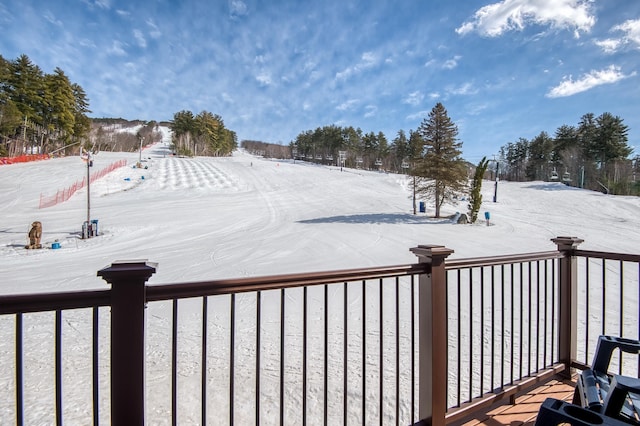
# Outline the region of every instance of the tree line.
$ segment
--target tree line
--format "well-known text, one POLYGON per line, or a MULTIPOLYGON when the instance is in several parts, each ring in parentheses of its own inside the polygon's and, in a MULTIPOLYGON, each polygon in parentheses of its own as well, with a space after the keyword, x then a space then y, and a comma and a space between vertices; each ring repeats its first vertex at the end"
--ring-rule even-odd
POLYGON ((173 133, 173 143, 175 151, 178 155, 195 156, 223 156, 230 155, 237 147, 237 137, 235 132, 225 128, 223 120, 220 116, 204 110, 195 116, 191 111, 184 110, 174 114, 170 127, 173 133))
MULTIPOLYGON (((52 74, 45 73, 24 54, 13 60, 8 60, 0 56, 0 156, 14 156, 30 153, 48 154, 60 151, 65 154, 77 153, 82 145, 91 150, 132 151, 138 150, 141 140, 146 144, 159 141, 161 137, 155 121, 144 122, 140 121, 129 122, 123 119, 89 118, 89 101, 85 92, 79 84, 71 82, 62 69, 56 68, 52 74), (114 131, 116 125, 132 126, 142 125, 137 134, 114 131)), ((226 128, 220 115, 204 111, 196 115, 189 111, 179 111, 167 125, 173 130, 173 143, 175 152, 184 155, 229 155, 237 146, 236 133, 226 128)))
POLYGON ((469 165, 461 156, 462 142, 458 140, 458 130, 442 103, 437 103, 415 131, 410 129, 408 137, 404 130, 400 130, 390 144, 383 132, 364 133, 358 128, 331 125, 300 133, 290 145, 292 156, 296 158, 348 167, 390 171, 400 173, 406 173, 412 176, 413 211, 416 212, 416 198, 422 196, 433 200, 436 217, 440 217, 440 208, 447 201, 453 201, 465 194, 468 189, 469 165))
POLYGON ((268 158, 285 159, 291 159, 291 150, 289 146, 252 140, 242 140, 240 144, 241 147, 251 154, 268 158))
POLYGON ((56 68, 52 74, 45 73, 24 54, 13 60, 8 60, 0 55, 0 156, 13 156, 25 153, 48 153, 78 144, 89 134, 91 121, 86 114, 91 112, 89 108, 89 101, 83 88, 78 83, 72 83, 62 69, 56 68))
POLYGON ((141 144, 145 146, 162 140, 162 135, 159 129, 159 125, 156 121, 128 120, 120 118, 93 118, 92 122, 90 136, 90 149, 95 152, 100 151, 125 152, 134 152, 140 149, 141 144), (132 128, 138 128, 135 132, 128 130, 132 128))
POLYGON ((521 138, 516 142, 510 142, 500 148, 498 170, 500 178, 515 181, 541 180, 546 181, 563 181, 570 185, 615 194, 640 195, 640 156, 630 157, 634 151, 628 144, 628 127, 624 124, 623 119, 610 113, 606 112, 596 117, 593 113, 584 114, 576 126, 561 125, 551 137, 545 130, 531 140, 521 138))

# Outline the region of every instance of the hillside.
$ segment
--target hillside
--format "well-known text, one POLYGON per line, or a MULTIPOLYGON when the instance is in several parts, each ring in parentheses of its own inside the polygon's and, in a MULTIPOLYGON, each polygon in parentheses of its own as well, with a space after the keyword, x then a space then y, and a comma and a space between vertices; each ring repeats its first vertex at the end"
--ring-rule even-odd
MULTIPOLYGON (((93 173, 122 158, 129 163, 91 185, 91 218, 99 221, 99 237, 82 240, 79 235, 87 214, 86 188, 78 191, 68 201, 45 209, 38 209, 40 195, 52 195, 86 176, 86 164, 74 157, 0 167, 0 207, 2 218, 0 237, 0 280, 2 293, 102 288, 106 285, 95 273, 115 260, 146 259, 160 264, 152 283, 158 283, 408 263, 415 261, 408 248, 421 244, 443 244, 455 250, 455 258, 555 249, 549 239, 563 234, 585 238, 584 248, 636 252, 640 244, 640 198, 610 196, 565 186, 557 182, 499 183, 497 204, 492 202, 494 183, 486 181, 483 187, 484 202, 480 217, 489 210, 492 224, 457 225, 446 219, 432 219, 433 209, 427 202, 427 214, 413 215, 406 176, 329 167, 262 159, 237 150, 230 158, 177 158, 169 155, 169 134, 164 127, 164 141, 143 150, 144 168, 132 168, 140 154, 102 152, 95 155, 93 173), (24 250, 30 225, 34 220, 42 221, 44 250, 24 250), (49 249, 54 240, 60 241, 61 249, 49 249)), ((457 206, 444 206, 445 214, 467 211, 464 200, 457 206)))

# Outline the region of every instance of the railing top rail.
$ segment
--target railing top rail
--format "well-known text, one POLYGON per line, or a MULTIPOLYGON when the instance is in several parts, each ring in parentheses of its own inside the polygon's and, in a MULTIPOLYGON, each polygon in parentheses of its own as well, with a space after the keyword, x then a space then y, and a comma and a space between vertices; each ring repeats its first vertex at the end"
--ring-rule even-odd
POLYGON ((616 260, 633 262, 640 263, 640 254, 617 253, 597 251, 585 250, 577 250, 573 253, 577 256, 603 259, 610 260, 616 260))
POLYGON ((446 270, 453 270, 472 267, 492 266, 518 263, 557 259, 563 257, 562 252, 555 250, 554 251, 550 251, 530 253, 507 255, 484 257, 480 257, 461 259, 451 259, 446 262, 446 270))
POLYGON ((71 292, 43 293, 12 295, 6 295, 0 296, 0 314, 12 314, 34 312, 41 312, 72 309, 77 309, 107 306, 110 304, 110 289, 103 290, 81 291, 71 292))
POLYGON ((260 291, 337 283, 379 278, 397 277, 424 273, 428 272, 429 264, 415 264, 343 270, 325 272, 305 273, 256 277, 237 279, 225 279, 209 281, 177 283, 147 286, 146 295, 147 301, 155 301, 168 300, 176 298, 186 298, 218 295, 256 291, 260 291))

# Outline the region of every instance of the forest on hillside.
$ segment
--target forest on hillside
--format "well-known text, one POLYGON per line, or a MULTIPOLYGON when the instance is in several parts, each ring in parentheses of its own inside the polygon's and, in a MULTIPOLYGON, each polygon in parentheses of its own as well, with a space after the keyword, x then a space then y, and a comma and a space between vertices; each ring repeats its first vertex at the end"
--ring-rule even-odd
MULTIPOLYGON (((89 100, 83 88, 70 80, 62 69, 57 68, 49 75, 24 54, 14 60, 8 60, 0 56, 0 157, 28 154, 68 155, 78 153, 81 149, 133 151, 161 139, 157 122, 131 121, 119 118, 89 118, 89 100)), ((584 113, 577 125, 562 125, 551 135, 544 131, 530 140, 522 137, 501 147, 499 155, 489 161, 488 173, 501 179, 518 181, 529 180, 560 181, 569 185, 616 194, 640 195, 640 157, 628 143, 628 128, 621 117, 605 112, 598 116, 592 113, 584 113)), ((242 145, 250 152, 268 157, 301 159, 324 164, 339 164, 347 167, 415 174, 426 154, 424 137, 419 130, 399 130, 393 140, 389 141, 383 132, 364 132, 359 128, 332 124, 300 132, 288 147, 257 141, 242 141, 242 145)), ((172 120, 163 124, 171 129, 174 152, 183 155, 222 156, 231 154, 238 145, 236 133, 226 127, 220 115, 205 111, 196 114, 185 110, 175 113, 172 120)))
POLYGON ((14 60, 7 60, 0 55, 0 156, 15 156, 29 153, 34 154, 47 154, 65 150, 69 147, 80 145, 90 132, 91 122, 87 115, 90 111, 88 98, 83 88, 78 83, 72 83, 62 69, 56 68, 52 74, 45 73, 24 54, 14 60))
POLYGON ((640 195, 640 155, 633 153, 633 148, 628 145, 628 127, 624 124, 623 119, 610 113, 606 112, 596 117, 593 113, 584 114, 576 126, 562 125, 555 132, 553 136, 544 131, 530 140, 523 138, 505 145, 500 148, 498 175, 502 179, 517 181, 541 180, 546 181, 561 181, 569 185, 615 194, 640 195))
MULTIPOLYGON (((97 152, 102 150, 131 152, 138 150, 143 146, 160 141, 162 137, 157 121, 128 120, 121 118, 89 118, 89 100, 83 88, 70 80, 62 69, 56 68, 53 73, 47 74, 26 55, 22 55, 14 60, 8 60, 0 56, 0 157, 15 157, 28 154, 63 155, 77 154, 82 150, 97 152)), ((176 153, 183 155, 229 155, 237 146, 237 134, 225 127, 221 116, 204 111, 195 115, 189 111, 180 111, 174 115, 174 120, 161 124, 172 129, 173 148, 176 153)))
MULTIPOLYGON (((620 117, 606 112, 597 117, 592 113, 584 114, 576 126, 564 125, 558 128, 552 137, 545 130, 531 140, 521 138, 516 142, 508 143, 500 148, 499 155, 490 159, 486 177, 517 181, 531 181, 535 180, 563 182, 568 185, 614 194, 629 195, 640 195, 640 157, 628 143, 628 128, 620 117)), ((343 164, 348 167, 390 171, 398 173, 411 173, 424 155, 425 139, 418 130, 399 130, 395 138, 390 142, 382 132, 365 133, 359 128, 329 125, 301 132, 290 145, 291 157, 324 164, 338 164, 338 157, 342 156, 343 164)))

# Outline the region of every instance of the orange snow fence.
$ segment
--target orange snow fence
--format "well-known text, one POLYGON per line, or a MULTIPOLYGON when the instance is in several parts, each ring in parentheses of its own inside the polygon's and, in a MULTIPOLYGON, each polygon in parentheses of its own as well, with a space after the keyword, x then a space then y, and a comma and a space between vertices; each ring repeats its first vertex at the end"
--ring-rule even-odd
POLYGON ((28 162, 48 159, 51 157, 47 154, 31 154, 29 155, 23 155, 15 157, 0 157, 0 165, 6 165, 11 164, 28 162))
MULTIPOLYGON (((56 194, 51 196, 46 196, 40 195, 39 208, 45 208, 53 206, 68 200, 76 191, 87 185, 85 177, 81 181, 77 181, 66 189, 58 190, 56 194)), ((105 168, 90 175, 90 183, 91 183, 103 177, 114 170, 127 165, 127 160, 121 160, 111 164, 105 168)))

